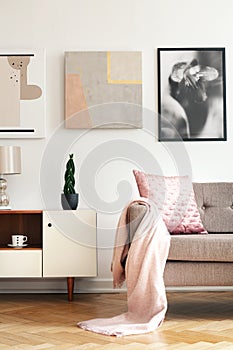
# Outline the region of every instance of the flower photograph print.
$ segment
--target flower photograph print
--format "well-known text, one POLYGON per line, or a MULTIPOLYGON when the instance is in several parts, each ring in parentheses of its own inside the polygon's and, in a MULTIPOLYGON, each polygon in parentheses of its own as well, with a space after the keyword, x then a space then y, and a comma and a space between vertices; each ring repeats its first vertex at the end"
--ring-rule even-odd
POLYGON ((159 138, 160 141, 226 141, 226 112, 225 89, 225 48, 158 48, 158 88, 159 138))

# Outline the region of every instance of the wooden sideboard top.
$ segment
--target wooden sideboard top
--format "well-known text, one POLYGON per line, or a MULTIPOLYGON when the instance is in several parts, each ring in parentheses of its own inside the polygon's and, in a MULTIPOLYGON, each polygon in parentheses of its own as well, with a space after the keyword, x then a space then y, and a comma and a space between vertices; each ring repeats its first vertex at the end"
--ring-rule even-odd
POLYGON ((3 214, 42 214, 43 211, 41 210, 0 210, 0 215, 3 214))

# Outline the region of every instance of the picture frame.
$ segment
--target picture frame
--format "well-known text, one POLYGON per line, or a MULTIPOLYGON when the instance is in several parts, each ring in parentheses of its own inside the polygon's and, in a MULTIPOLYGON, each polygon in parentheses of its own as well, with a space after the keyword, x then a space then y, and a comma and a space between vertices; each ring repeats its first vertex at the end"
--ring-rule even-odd
POLYGON ((0 86, 0 137, 3 139, 7 138, 11 139, 32 138, 45 138, 45 102, 46 98, 45 85, 45 49, 40 48, 34 49, 11 49, 6 50, 0 49, 0 73, 1 77, 0 86))
POLYGON ((158 140, 161 141, 227 141, 226 114, 226 95, 225 48, 219 47, 217 48, 158 48, 157 52, 158 72, 158 140))

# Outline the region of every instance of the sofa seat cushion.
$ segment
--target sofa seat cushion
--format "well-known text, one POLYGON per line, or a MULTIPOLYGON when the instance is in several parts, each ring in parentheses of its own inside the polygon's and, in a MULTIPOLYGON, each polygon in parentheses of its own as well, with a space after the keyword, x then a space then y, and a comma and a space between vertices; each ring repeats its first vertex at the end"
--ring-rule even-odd
POLYGON ((214 234, 202 235, 198 234, 188 235, 177 235, 171 236, 171 242, 168 260, 183 261, 204 261, 227 262, 233 262, 233 233, 220 234, 214 234))

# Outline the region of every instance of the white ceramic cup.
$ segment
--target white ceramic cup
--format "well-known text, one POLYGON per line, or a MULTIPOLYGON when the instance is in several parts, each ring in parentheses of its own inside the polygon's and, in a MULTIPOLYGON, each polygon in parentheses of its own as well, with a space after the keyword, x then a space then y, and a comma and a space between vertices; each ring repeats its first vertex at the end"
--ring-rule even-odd
POLYGON ((12 245, 15 246, 23 246, 23 245, 27 240, 27 236, 21 235, 12 235, 12 245))

